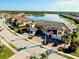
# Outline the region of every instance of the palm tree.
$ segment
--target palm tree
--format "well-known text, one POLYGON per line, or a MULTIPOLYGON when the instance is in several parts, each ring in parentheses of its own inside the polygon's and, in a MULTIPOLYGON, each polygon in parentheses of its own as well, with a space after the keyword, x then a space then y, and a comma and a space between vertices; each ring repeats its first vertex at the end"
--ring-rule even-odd
POLYGON ((77 37, 77 33, 75 32, 74 31, 71 35, 71 45, 75 44, 74 43, 74 41, 77 37))
POLYGON ((67 34, 65 34, 62 38, 62 40, 65 44, 65 46, 68 42, 69 44, 70 36, 67 34))

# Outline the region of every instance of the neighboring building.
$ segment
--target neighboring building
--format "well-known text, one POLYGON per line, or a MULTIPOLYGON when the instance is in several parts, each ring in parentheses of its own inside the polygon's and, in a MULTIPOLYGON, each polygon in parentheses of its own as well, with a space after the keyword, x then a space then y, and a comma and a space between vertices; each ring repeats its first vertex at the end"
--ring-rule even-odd
POLYGON ((27 24, 31 24, 33 22, 31 20, 25 17, 21 17, 20 14, 19 15, 15 15, 13 19, 14 21, 14 19, 18 20, 19 24, 19 27, 25 26, 27 24))

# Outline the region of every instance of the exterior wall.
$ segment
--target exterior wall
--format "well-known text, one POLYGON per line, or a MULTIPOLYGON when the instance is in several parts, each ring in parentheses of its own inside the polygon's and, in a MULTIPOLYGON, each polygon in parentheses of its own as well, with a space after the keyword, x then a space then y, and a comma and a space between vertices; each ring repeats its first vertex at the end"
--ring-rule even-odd
POLYGON ((62 31, 58 30, 57 33, 57 37, 60 41, 61 39, 61 38, 64 33, 64 31, 62 31))
MULTIPOLYGON (((56 34, 51 34, 51 37, 59 40, 61 40, 61 38, 63 34, 62 34, 64 32, 57 30, 57 35, 56 34), (61 32, 59 33, 59 32, 61 32), (61 33, 61 34, 60 33, 61 33)), ((36 30, 31 29, 30 31, 32 31, 32 33, 31 34, 34 35, 36 33, 36 30)), ((49 36, 49 33, 45 31, 43 31, 43 33, 49 36)))
POLYGON ((31 28, 30 27, 30 32, 33 32, 29 34, 35 35, 33 34, 35 34, 37 30, 35 30, 31 28))
POLYGON ((44 34, 49 35, 48 32, 44 31, 43 32, 44 34))
POLYGON ((57 35, 53 34, 52 33, 51 37, 57 39, 58 39, 57 35))
MULTIPOLYGON (((64 32, 60 31, 58 31, 57 29, 57 35, 55 34, 51 34, 51 37, 57 39, 61 40, 62 34, 64 32), (58 33, 60 32, 61 34, 58 33)), ((42 33, 46 33, 44 34, 49 35, 49 33, 45 31, 42 33)))

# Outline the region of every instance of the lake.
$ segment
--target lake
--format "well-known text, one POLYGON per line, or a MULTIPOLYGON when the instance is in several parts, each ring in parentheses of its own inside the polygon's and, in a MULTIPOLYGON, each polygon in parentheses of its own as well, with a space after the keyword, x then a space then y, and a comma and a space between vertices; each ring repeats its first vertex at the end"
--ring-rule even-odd
POLYGON ((61 22, 66 24, 70 23, 69 22, 61 18, 60 18, 58 14, 47 14, 44 16, 30 16, 26 17, 34 21, 40 21, 41 20, 48 21, 61 22))

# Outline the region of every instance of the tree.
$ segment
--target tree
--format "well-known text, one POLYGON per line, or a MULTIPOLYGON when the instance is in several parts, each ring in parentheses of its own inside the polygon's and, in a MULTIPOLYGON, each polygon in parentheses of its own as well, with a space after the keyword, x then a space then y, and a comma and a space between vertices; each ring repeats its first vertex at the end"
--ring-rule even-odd
POLYGON ((26 29, 30 27, 29 26, 31 25, 27 24, 25 25, 26 29))
POLYGON ((40 59, 48 59, 48 56, 44 53, 42 53, 40 59))
MULTIPOLYGON (((70 35, 70 39, 69 44, 71 45, 67 48, 62 50, 67 53, 75 52, 76 48, 76 45, 74 39, 78 38, 77 37, 77 33, 75 32, 74 32, 70 35)), ((66 40, 68 37, 69 36, 65 36, 66 40)))
POLYGON ((35 56, 30 56, 30 59, 39 59, 35 56))
POLYGON ((68 34, 66 34, 62 37, 62 41, 66 44, 69 43, 70 37, 68 34))
POLYGON ((75 44, 74 43, 74 41, 77 37, 77 33, 75 32, 74 31, 71 35, 71 45, 75 44))
POLYGON ((79 28, 79 24, 77 24, 78 29, 79 28))
POLYGON ((13 27, 18 27, 19 25, 19 23, 16 18, 13 23, 13 27))

